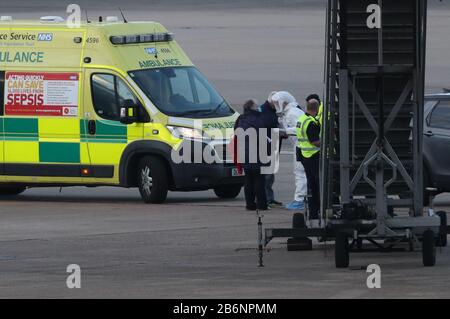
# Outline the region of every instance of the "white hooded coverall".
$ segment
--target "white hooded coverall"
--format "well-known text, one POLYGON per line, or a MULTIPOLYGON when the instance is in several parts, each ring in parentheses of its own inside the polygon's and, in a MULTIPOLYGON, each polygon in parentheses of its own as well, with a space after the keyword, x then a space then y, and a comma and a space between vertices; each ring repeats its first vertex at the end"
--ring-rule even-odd
POLYGON ((273 98, 280 107, 287 102, 289 103, 282 109, 282 115, 280 118, 280 125, 282 130, 284 130, 289 137, 288 139, 293 146, 293 154, 294 167, 293 171, 295 178, 295 187, 294 200, 302 202, 307 194, 307 180, 304 168, 301 162, 296 159, 297 136, 296 133, 297 124, 299 117, 305 113, 298 106, 298 104, 293 96, 286 92, 278 92, 273 98))

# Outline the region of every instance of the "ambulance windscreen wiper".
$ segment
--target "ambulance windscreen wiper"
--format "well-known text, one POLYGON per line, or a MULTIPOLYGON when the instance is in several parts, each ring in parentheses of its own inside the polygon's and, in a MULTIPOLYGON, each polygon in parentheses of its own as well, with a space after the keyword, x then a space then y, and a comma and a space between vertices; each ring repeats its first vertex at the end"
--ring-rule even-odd
POLYGON ((224 99, 222 102, 213 109, 211 109, 207 110, 207 114, 215 114, 226 102, 224 99))
POLYGON ((179 116, 182 117, 184 116, 196 114, 201 113, 209 112, 211 110, 209 109, 198 109, 196 110, 192 110, 176 113, 172 114, 175 116, 179 116))
POLYGON ((222 102, 213 109, 203 109, 191 110, 183 112, 177 113, 174 115, 179 116, 183 116, 195 114, 200 114, 204 115, 215 114, 226 102, 224 99, 222 102))

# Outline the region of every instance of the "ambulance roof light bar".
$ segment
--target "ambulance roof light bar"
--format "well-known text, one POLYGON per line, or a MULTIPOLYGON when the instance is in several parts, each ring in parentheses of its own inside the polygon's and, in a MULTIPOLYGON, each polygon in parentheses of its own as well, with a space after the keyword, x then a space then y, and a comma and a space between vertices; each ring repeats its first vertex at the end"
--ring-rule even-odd
POLYGON ((115 23, 119 22, 119 20, 117 16, 107 16, 106 18, 106 22, 109 23, 115 23))
POLYGON ((156 33, 154 34, 129 35, 117 36, 111 36, 110 39, 111 43, 115 45, 134 44, 144 43, 165 42, 173 41, 174 37, 173 33, 156 33))
POLYGON ((49 22, 60 23, 65 21, 64 18, 63 18, 59 16, 43 16, 45 17, 41 17, 40 20, 42 22, 49 22))

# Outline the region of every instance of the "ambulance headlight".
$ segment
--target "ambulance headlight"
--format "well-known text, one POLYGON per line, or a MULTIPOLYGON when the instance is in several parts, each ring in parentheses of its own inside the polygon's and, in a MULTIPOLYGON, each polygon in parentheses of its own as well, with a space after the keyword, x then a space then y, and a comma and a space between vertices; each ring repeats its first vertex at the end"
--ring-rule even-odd
POLYGON ((168 129, 174 137, 181 139, 207 139, 207 135, 202 131, 201 130, 192 128, 175 126, 167 126, 168 129))

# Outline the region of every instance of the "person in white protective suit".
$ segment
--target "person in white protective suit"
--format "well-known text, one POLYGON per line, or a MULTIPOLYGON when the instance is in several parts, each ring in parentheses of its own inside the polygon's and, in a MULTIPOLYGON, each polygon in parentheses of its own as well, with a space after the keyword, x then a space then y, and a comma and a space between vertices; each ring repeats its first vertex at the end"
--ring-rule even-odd
POLYGON ((294 169, 293 170, 295 178, 295 187, 294 200, 285 206, 288 210, 305 210, 305 205, 304 200, 307 195, 307 180, 304 168, 298 155, 297 148, 297 139, 296 130, 299 117, 303 115, 304 111, 299 106, 294 97, 290 93, 281 91, 276 93, 272 98, 278 113, 280 114, 280 128, 287 134, 293 150, 293 165, 294 169))

